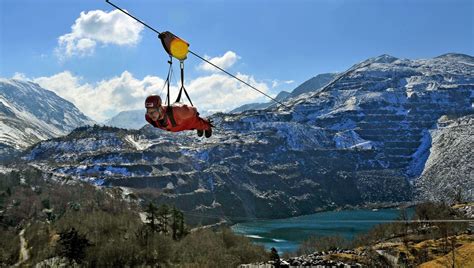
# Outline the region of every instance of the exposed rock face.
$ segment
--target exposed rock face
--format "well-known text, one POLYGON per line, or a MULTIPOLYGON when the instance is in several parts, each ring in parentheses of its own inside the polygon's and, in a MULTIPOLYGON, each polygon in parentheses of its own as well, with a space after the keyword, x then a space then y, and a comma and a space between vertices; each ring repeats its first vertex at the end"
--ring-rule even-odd
POLYGON ((38 84, 12 79, 0 79, 0 152, 10 152, 16 150, 23 149, 40 141, 54 137, 65 135, 77 127, 95 123, 77 109, 74 105, 58 96, 54 92, 41 88, 38 84))
POLYGON ((427 200, 450 202, 474 201, 474 115, 470 115, 450 120, 446 117, 441 118, 436 130, 431 131, 430 136, 433 144, 429 150, 429 157, 420 178, 416 182, 417 189, 420 199, 427 200))
POLYGON ((251 217, 273 218, 313 213, 318 210, 348 204, 354 205, 367 202, 400 201, 412 199, 412 188, 409 183, 423 171, 431 141, 426 137, 442 115, 473 114, 474 84, 474 58, 464 55, 450 54, 427 60, 404 60, 385 55, 371 59, 356 65, 316 92, 305 93, 285 103, 289 108, 282 107, 236 114, 216 114, 213 119, 217 127, 211 139, 197 138, 194 132, 172 134, 148 126, 138 131, 129 131, 110 128, 79 128, 67 137, 41 142, 24 157, 36 165, 59 174, 70 175, 99 184, 130 187, 136 189, 152 188, 162 193, 156 197, 160 201, 173 203, 190 215, 204 215, 202 223, 219 221, 221 216, 236 221, 251 217))
POLYGON ((324 252, 315 252, 311 254, 296 257, 292 257, 288 259, 280 258, 280 262, 278 264, 273 261, 269 261, 265 263, 245 264, 241 264, 238 268, 248 268, 271 267, 279 267, 283 268, 296 267, 315 267, 319 268, 328 267, 354 268, 359 267, 364 267, 364 265, 356 261, 357 258, 366 258, 367 254, 364 252, 359 252, 352 250, 347 250, 339 249, 337 250, 332 250, 324 252), (339 255, 354 256, 354 260, 349 262, 348 261, 344 262, 343 261, 331 260, 330 257, 339 255))

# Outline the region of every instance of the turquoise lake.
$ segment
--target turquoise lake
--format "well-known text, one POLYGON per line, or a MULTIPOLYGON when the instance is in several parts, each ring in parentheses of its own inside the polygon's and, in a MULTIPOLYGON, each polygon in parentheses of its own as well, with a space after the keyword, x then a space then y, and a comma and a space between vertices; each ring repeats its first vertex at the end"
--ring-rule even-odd
MULTIPOLYGON (((396 209, 382 209, 377 211, 367 210, 354 210, 334 211, 324 212, 308 215, 284 219, 254 221, 236 224, 232 226, 232 230, 236 233, 249 237, 253 242, 264 245, 268 249, 275 247, 280 252, 294 252, 302 241, 312 235, 325 236, 339 235, 351 240, 358 234, 367 232, 372 227, 378 224, 389 222, 398 218, 400 214, 400 210, 396 209)), ((413 210, 409 208, 408 215, 413 214, 413 210)))

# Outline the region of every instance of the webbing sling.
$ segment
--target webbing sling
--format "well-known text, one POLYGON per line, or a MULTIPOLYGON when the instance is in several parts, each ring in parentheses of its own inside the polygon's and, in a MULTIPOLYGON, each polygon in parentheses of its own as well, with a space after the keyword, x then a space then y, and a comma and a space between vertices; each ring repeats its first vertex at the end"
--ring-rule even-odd
MULTIPOLYGON (((172 71, 172 58, 170 55, 170 59, 168 62, 170 66, 165 84, 167 85, 167 106, 165 116, 167 116, 169 118, 172 125, 172 127, 176 127, 176 121, 175 121, 173 113, 172 108, 170 101, 170 78, 172 71)), ((167 125, 167 121, 165 117, 160 124, 164 127, 168 126, 167 125)))
POLYGON ((172 126, 175 127, 176 127, 177 124, 176 123, 175 118, 174 120, 173 110, 171 106, 167 106, 169 107, 166 110, 166 114, 170 120, 172 126))
POLYGON ((188 99, 192 107, 193 105, 193 104, 184 86, 184 61, 180 61, 181 77, 181 87, 177 98, 175 102, 180 102, 181 98, 181 95, 183 91, 188 99))

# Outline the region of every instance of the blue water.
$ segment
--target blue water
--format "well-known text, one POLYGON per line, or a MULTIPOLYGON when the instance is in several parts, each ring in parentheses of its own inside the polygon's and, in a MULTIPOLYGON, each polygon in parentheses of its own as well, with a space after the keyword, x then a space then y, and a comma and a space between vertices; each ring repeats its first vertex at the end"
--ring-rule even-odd
MULTIPOLYGON (((383 209, 378 211, 366 210, 352 210, 324 212, 308 215, 284 219, 255 221, 236 224, 232 226, 232 230, 236 233, 244 235, 250 238, 253 242, 264 245, 268 249, 274 247, 280 252, 295 252, 302 241, 313 235, 322 236, 326 236, 339 235, 345 238, 350 239, 354 238, 357 234, 364 233, 377 224, 386 223, 398 218, 400 214, 400 210, 394 209, 383 209)), ((407 210, 409 215, 413 214, 413 210, 407 210)))

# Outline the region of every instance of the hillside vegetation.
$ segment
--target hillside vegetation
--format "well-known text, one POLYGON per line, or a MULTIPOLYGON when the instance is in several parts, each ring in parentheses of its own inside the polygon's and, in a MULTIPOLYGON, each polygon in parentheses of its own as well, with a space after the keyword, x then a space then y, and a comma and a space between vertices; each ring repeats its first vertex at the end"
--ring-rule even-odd
POLYGON ((149 203, 142 208, 139 201, 124 198, 121 188, 98 188, 88 184, 48 175, 32 168, 25 168, 20 171, 11 171, 0 175, 0 266, 10 266, 16 264, 27 266, 38 264, 49 266, 79 264, 87 266, 116 267, 131 265, 214 267, 236 266, 242 263, 268 260, 268 253, 260 246, 253 245, 247 238, 235 235, 228 228, 215 231, 203 229, 193 232, 184 223, 183 213, 174 208, 163 205, 159 206, 149 203), (146 216, 146 220, 140 219, 140 212, 146 216))

